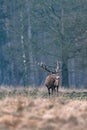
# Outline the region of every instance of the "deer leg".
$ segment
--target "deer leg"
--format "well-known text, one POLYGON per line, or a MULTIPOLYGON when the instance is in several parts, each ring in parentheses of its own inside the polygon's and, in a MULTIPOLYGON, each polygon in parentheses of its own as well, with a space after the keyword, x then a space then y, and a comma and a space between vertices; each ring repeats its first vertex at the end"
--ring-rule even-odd
POLYGON ((54 88, 52 86, 52 96, 53 94, 54 88))
POLYGON ((56 87, 54 87, 54 91, 56 94, 56 87))
POLYGON ((57 87, 57 92, 58 94, 59 85, 57 87))
POLYGON ((50 97, 50 88, 48 88, 48 93, 50 97))
POLYGON ((57 87, 57 94, 58 92, 58 85, 57 87))

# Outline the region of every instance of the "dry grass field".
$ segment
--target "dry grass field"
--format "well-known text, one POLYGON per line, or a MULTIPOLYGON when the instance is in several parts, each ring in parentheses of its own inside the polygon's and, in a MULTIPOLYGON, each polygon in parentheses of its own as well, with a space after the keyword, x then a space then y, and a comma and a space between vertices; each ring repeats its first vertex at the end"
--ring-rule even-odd
POLYGON ((0 88, 0 130, 87 130, 87 90, 80 90, 72 89, 74 90, 68 89, 70 90, 64 89, 60 89, 58 95, 54 95, 49 98, 47 93, 47 89, 42 88, 44 87, 38 89, 36 88, 25 88, 27 89, 20 88, 16 89, 10 88, 2 88, 4 87, 0 88))

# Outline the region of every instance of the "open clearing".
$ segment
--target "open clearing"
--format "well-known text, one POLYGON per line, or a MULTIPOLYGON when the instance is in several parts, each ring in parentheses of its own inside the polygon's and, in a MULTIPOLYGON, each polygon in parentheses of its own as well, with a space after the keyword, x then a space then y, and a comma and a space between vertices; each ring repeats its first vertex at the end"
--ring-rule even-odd
POLYGON ((85 90, 78 90, 72 89, 74 90, 69 90, 61 89, 58 95, 52 96, 49 98, 46 92, 47 92, 47 90, 40 88, 42 89, 34 89, 36 88, 30 89, 25 89, 21 88, 17 89, 5 88, 1 88, 0 91, 0 130, 87 130, 87 91, 85 90))

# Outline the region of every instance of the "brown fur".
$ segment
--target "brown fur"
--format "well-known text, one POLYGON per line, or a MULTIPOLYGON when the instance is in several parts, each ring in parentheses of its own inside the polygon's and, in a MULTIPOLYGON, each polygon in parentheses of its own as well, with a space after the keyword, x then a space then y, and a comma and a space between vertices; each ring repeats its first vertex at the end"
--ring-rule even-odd
POLYGON ((58 92, 59 85, 60 77, 55 74, 52 74, 46 77, 45 84, 48 89, 49 97, 50 95, 50 88, 52 91, 52 95, 54 91, 56 88, 57 90, 57 94, 58 92))

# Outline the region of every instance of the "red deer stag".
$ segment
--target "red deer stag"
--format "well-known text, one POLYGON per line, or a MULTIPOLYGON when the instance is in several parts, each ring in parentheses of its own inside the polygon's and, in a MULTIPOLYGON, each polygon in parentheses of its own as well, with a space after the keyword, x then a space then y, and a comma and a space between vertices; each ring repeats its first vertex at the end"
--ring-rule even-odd
POLYGON ((58 75, 59 69, 59 65, 57 61, 57 66, 56 71, 53 71, 49 70, 47 66, 42 63, 39 64, 42 68, 49 72, 51 72, 51 74, 47 76, 45 82, 45 86, 47 87, 49 96, 50 96, 51 92, 50 90, 52 90, 52 95, 53 93, 53 92, 57 90, 57 94, 58 92, 59 84, 60 80, 60 76, 58 75))

